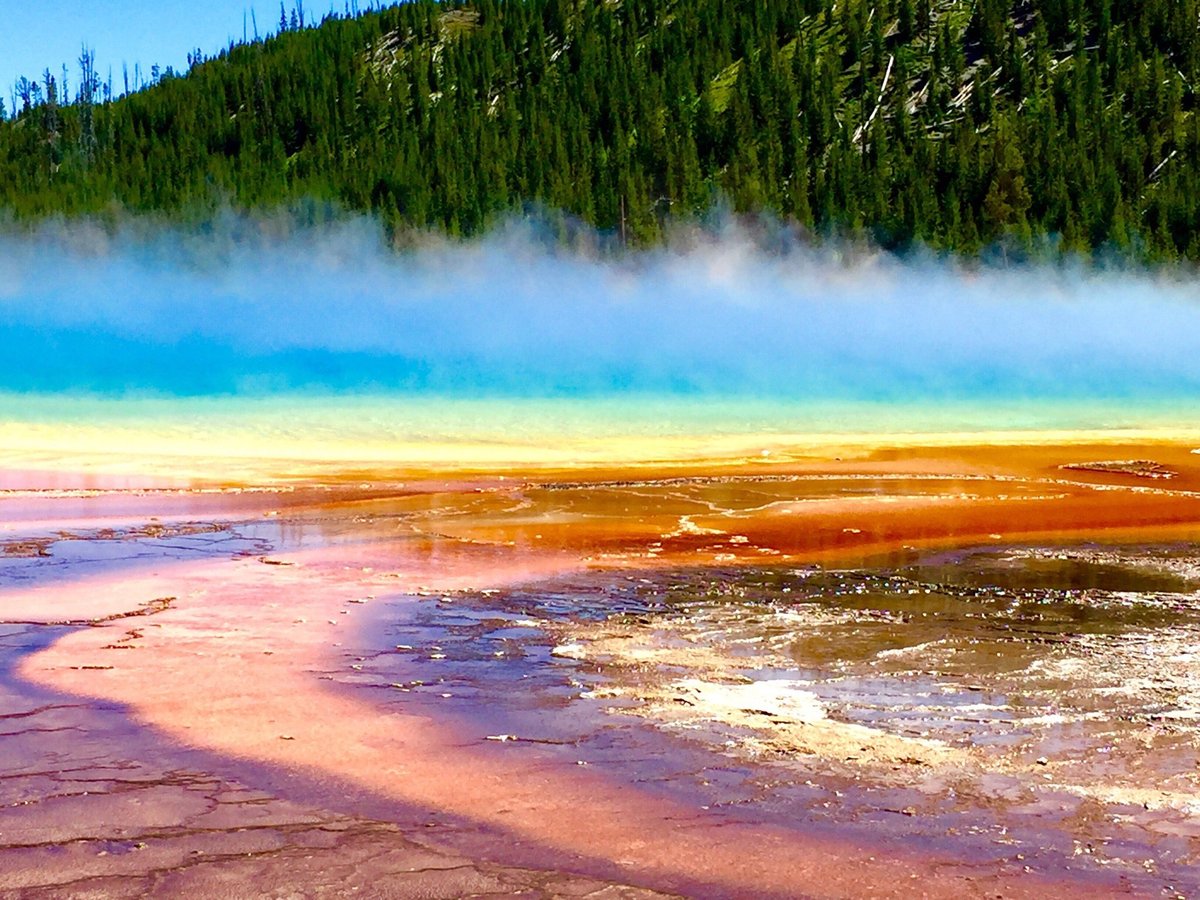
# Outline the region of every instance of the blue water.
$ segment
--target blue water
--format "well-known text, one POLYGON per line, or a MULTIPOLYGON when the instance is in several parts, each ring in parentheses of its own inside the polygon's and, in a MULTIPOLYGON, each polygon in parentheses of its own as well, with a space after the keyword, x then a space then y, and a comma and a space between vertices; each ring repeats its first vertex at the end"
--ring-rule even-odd
POLYGON ((1143 425, 1148 420, 1189 420, 1200 405, 1200 297, 1186 273, 1101 273, 1069 268, 972 269, 937 261, 802 250, 770 255, 735 234, 617 261, 600 261, 546 249, 526 234, 508 232, 471 244, 436 243, 402 255, 382 248, 372 225, 360 223, 278 237, 251 235, 195 237, 169 231, 113 236, 79 226, 48 234, 0 239, 0 390, 40 406, 48 396, 247 398, 314 396, 468 401, 483 398, 588 399, 591 406, 636 398, 655 420, 669 406, 719 407, 752 420, 776 430, 853 423, 863 415, 913 427, 913 410, 937 409, 942 428, 968 428, 984 406, 990 422, 1016 427, 1143 425))

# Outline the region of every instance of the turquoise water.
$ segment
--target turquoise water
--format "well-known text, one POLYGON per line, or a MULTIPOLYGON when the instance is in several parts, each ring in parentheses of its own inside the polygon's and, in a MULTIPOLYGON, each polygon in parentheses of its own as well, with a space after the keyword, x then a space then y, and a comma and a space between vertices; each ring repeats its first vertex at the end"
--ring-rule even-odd
POLYGON ((707 237, 677 248, 603 261, 552 250, 518 230, 468 244, 435 241, 406 255, 384 250, 369 222, 280 236, 198 236, 165 231, 112 235, 74 225, 51 234, 0 238, 0 413, 7 420, 43 416, 253 416, 284 430, 295 415, 380 430, 574 432, 621 427, 639 433, 754 431, 929 431, 1064 427, 1144 427, 1190 421, 1200 406, 1200 295, 1187 272, 1099 272, 1067 267, 995 269, 806 249, 771 254, 735 233, 707 237))

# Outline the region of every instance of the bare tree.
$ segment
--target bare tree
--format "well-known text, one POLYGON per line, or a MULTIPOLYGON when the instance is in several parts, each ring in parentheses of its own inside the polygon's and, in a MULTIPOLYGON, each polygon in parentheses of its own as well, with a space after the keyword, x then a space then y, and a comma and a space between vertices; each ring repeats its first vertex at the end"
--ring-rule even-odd
POLYGON ((52 149, 56 149, 59 135, 59 114, 58 87, 54 77, 48 68, 43 72, 43 79, 45 95, 45 101, 43 105, 43 120, 44 128, 52 149))
POLYGON ((95 72, 94 59, 95 55, 93 51, 83 45, 79 59, 81 79, 77 101, 80 125, 80 149, 84 159, 89 162, 94 158, 96 147, 94 116, 95 97, 99 87, 99 80, 95 72))
POLYGON ((21 113, 28 113, 31 109, 33 105, 33 90, 34 86, 26 76, 20 76, 17 80, 14 86, 16 97, 14 100, 14 110, 16 106, 16 98, 21 99, 21 113))

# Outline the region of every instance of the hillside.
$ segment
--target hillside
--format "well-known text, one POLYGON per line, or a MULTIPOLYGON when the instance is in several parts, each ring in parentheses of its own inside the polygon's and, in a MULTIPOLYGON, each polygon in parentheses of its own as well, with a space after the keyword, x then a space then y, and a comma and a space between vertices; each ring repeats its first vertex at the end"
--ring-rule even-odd
POLYGON ((564 212, 632 244, 653 243, 671 219, 692 219, 722 205, 742 213, 766 212, 820 234, 865 235, 891 248, 920 243, 968 254, 999 246, 1007 253, 1103 252, 1138 259, 1200 258, 1197 85, 1200 74, 1200 0, 608 0, 481 0, 470 3, 417 1, 384 11, 333 19, 231 49, 119 99, 86 70, 77 96, 62 103, 51 83, 28 93, 0 126, 0 207, 22 221, 49 215, 155 211, 196 220, 227 204, 247 208, 302 207, 310 216, 372 210, 392 229, 433 226, 454 234, 476 233, 506 214, 533 206, 564 212))

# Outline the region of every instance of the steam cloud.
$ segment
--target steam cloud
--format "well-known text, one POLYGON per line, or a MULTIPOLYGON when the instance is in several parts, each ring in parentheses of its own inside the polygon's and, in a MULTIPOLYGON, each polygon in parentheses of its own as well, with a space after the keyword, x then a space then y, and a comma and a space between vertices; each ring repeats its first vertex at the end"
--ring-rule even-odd
POLYGON ((375 225, 360 221, 322 228, 265 230, 242 223, 205 235, 127 229, 114 236, 89 225, 69 225, 0 239, 0 390, 196 394, 306 389, 420 391, 454 394, 574 395, 631 392, 754 395, 793 399, 1196 397, 1200 384, 1200 297, 1181 273, 1106 272, 1069 266, 972 267, 939 260, 799 247, 772 251, 736 229, 678 242, 676 247, 607 259, 552 249, 531 229, 515 226, 470 243, 435 240, 401 254, 385 248, 375 225))

